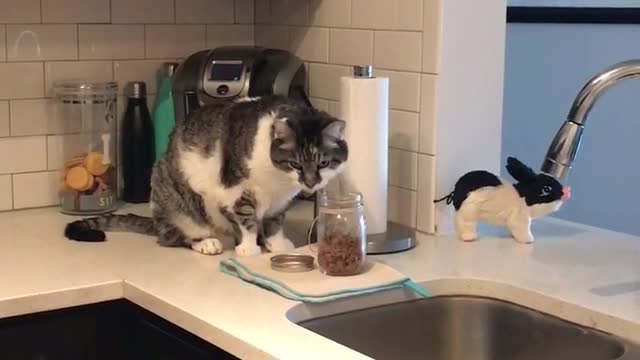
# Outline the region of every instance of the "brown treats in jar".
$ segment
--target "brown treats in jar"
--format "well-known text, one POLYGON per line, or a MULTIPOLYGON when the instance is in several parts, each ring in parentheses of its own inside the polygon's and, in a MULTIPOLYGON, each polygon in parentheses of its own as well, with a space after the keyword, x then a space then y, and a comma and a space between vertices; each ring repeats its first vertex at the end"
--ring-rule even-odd
POLYGON ((335 276, 346 276, 358 274, 360 272, 364 262, 364 250, 362 245, 362 241, 359 237, 338 232, 331 232, 325 234, 322 240, 318 244, 318 263, 321 269, 325 274, 335 276))

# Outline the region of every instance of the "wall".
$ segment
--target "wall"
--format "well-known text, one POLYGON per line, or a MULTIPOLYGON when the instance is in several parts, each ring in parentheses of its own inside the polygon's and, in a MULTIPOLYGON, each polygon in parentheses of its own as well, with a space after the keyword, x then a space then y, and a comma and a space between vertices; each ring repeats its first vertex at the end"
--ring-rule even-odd
MULTIPOLYGON (((640 57, 640 48, 634 45, 640 36, 640 25, 561 25, 509 24, 507 33, 503 135, 503 159, 510 155, 518 156, 536 169, 540 166, 550 141, 566 116, 570 106, 581 87, 597 72, 617 62, 640 57)), ((572 198, 556 215, 561 218, 639 235, 638 211, 640 172, 638 165, 637 135, 640 131, 640 103, 638 99, 640 92, 640 81, 626 81, 612 88, 598 101, 590 115, 583 143, 569 178, 569 183, 572 187, 572 198)))
POLYGON ((336 115, 339 107, 339 77, 351 74, 351 64, 373 64, 377 76, 386 76, 390 77, 389 192, 389 216, 391 220, 415 227, 417 223, 419 181, 431 178, 433 159, 432 155, 420 153, 420 129, 423 124, 432 123, 434 114, 431 107, 438 70, 439 5, 438 1, 408 0, 398 1, 371 0, 256 0, 256 44, 290 50, 307 62, 309 77, 309 93, 315 106, 336 115))
MULTIPOLYGON (((200 49, 230 43, 253 43, 254 0, 0 0, 0 210, 17 209, 57 204, 57 169, 60 164, 60 152, 63 135, 56 131, 49 112, 52 82, 69 77, 82 77, 93 80, 116 80, 121 87, 128 81, 146 80, 150 94, 155 93, 157 71, 163 62, 182 58, 200 49)), ((119 105, 124 105, 124 98, 120 98, 119 105)), ((149 97, 149 104, 153 104, 153 96, 149 97)))

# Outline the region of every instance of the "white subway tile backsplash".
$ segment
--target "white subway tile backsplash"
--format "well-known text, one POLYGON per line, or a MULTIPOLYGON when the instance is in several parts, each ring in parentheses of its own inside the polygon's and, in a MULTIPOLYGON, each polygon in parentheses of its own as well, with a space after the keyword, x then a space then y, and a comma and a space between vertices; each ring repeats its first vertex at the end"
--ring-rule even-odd
POLYGON ((46 169, 46 141, 45 136, 34 136, 32 137, 12 137, 0 139, 0 154, 11 154, 11 156, 4 156, 0 157, 0 174, 15 173, 35 171, 41 171, 46 169))
POLYGON ((146 84, 148 93, 153 94, 157 91, 159 72, 161 70, 163 63, 170 61, 171 60, 123 60, 123 61, 114 61, 114 80, 118 82, 120 95, 124 93, 125 87, 128 82, 139 81, 144 81, 146 84))
POLYGON ((422 62, 422 33, 418 32, 379 31, 378 31, 376 30, 374 44, 374 66, 387 69, 412 71, 417 72, 421 72, 422 62))
POLYGON ((329 100, 329 108, 328 113, 333 116, 339 118, 341 117, 340 112, 340 103, 339 101, 335 101, 329 100))
POLYGON ((255 4, 254 0, 235 0, 235 23, 240 24, 255 24, 255 4))
POLYGON ((418 169, 419 174, 418 185, 418 198, 417 216, 418 214, 417 228, 421 231, 429 233, 435 233, 435 207, 434 203, 435 197, 435 158, 429 155, 419 154, 418 169))
POLYGON ((7 57, 8 61, 30 61, 53 60, 70 60, 77 59, 78 50, 77 45, 77 25, 50 25, 30 24, 28 25, 7 25, 7 49, 8 53, 7 57))
POLYGON ((202 49, 231 45, 254 45, 290 50, 306 61, 310 97, 315 107, 339 117, 339 99, 340 77, 351 74, 351 64, 373 64, 377 75, 390 77, 389 172, 389 220, 429 231, 434 227, 432 206, 434 166, 434 154, 437 76, 439 69, 441 0, 63 0, 0 0, 0 86, 0 153, 19 154, 15 159, 0 159, 0 210, 50 205, 57 203, 58 170, 63 163, 65 147, 83 143, 75 136, 75 125, 56 119, 52 106, 52 85, 57 80, 82 78, 91 81, 116 80, 120 86, 118 110, 120 116, 127 103, 122 90, 129 81, 147 82, 148 104, 152 109, 157 89, 158 71, 164 62, 180 59, 202 49))
POLYGON ((389 184, 411 190, 417 190, 418 176, 418 153, 390 148, 389 153, 388 167, 389 184))
POLYGON ((303 60, 307 61, 322 62, 327 62, 329 58, 329 30, 325 28, 309 27, 290 27, 290 43, 289 50, 303 60))
POLYGON ((395 110, 390 110, 389 115, 389 146, 395 148, 416 152, 418 151, 419 137, 419 115, 418 113, 395 110))
POLYGON ((423 35, 422 71, 425 72, 435 74, 439 73, 440 61, 441 23, 441 0, 424 0, 424 12, 423 35))
POLYGON ((402 0, 398 1, 380 0, 353 0, 353 11, 352 22, 353 27, 360 28, 386 30, 422 30, 422 25, 423 15, 422 4, 423 0, 402 0))
POLYGON ((13 175, 13 183, 14 209, 41 207, 55 205, 59 203, 58 190, 60 182, 60 174, 56 171, 43 172, 22 174, 17 174, 13 175))
POLYGON ((421 97, 420 133, 419 148, 420 153, 436 155, 436 138, 435 134, 436 130, 436 117, 437 111, 436 106, 437 102, 436 102, 438 79, 438 75, 422 74, 421 97))
POLYGON ((0 23, 38 23, 41 21, 40 14, 40 0, 0 0, 0 23))
POLYGON ((156 24, 165 23, 174 23, 175 19, 174 6, 174 0, 111 0, 111 22, 115 24, 120 23, 156 24))
POLYGON ((147 58, 179 58, 186 57, 206 47, 206 27, 203 25, 146 25, 146 40, 145 45, 147 58))
POLYGON ((13 195, 12 186, 11 175, 0 175, 0 211, 5 210, 9 210, 13 208, 13 195))
POLYGON ((311 24, 316 26, 337 27, 348 27, 351 23, 351 7, 352 5, 351 0, 311 0, 310 7, 310 12, 311 24))
POLYGON ((48 133, 49 119, 51 115, 51 108, 48 99, 26 99, 24 100, 10 100, 11 126, 11 136, 18 136, 41 135, 48 133))
POLYGON ((294 0, 288 2, 288 8, 287 23, 290 25, 310 25, 310 0, 294 0))
POLYGON ((43 69, 43 64, 40 62, 20 62, 18 63, 0 63, 0 90, 0 99, 38 98, 44 96, 43 69))
POLYGON ((8 101, 0 100, 0 137, 3 137, 11 135, 10 127, 9 110, 9 103, 8 101))
POLYGON ((415 191, 405 189, 393 186, 389 186, 388 193, 388 220, 394 222, 407 226, 414 227, 416 226, 416 217, 417 195, 415 191))
POLYGON ((254 25, 207 25, 206 30, 207 48, 214 48, 222 46, 235 45, 251 45, 255 44, 254 37, 254 25))
POLYGON ((144 25, 79 25, 79 58, 85 60, 120 59, 144 59, 144 25))
POLYGON ((255 25, 255 41, 256 45, 266 47, 278 49, 289 50, 289 26, 263 25, 255 25))
POLYGON ((287 24, 288 8, 289 0, 256 0, 255 6, 256 18, 256 23, 263 24, 277 24, 282 25, 287 24))
POLYGON ((47 136, 47 170, 58 170, 62 168, 69 155, 65 156, 65 154, 74 154, 72 155, 80 154, 88 150, 85 148, 86 140, 82 134, 69 134, 65 135, 53 135, 47 136))
POLYGON ((0 62, 1 62, 6 60, 6 45, 5 38, 6 40, 5 31, 5 25, 0 25, 0 62))
POLYGON ((416 112, 420 112, 420 74, 416 73, 403 72, 377 69, 376 68, 375 73, 377 76, 389 78, 389 96, 390 108, 395 109, 416 112))
POLYGON ((336 64, 354 65, 359 64, 373 64, 373 47, 374 37, 372 31, 343 29, 331 29, 330 36, 330 41, 329 62, 336 64))
POLYGON ((271 0, 255 0, 255 24, 271 24, 271 0))
POLYGON ((0 101, 0 137, 6 137, 10 135, 10 127, 9 106, 9 102, 7 101, 0 101))
POLYGON ((49 97, 53 96, 53 86, 56 81, 67 80, 79 80, 100 82, 101 81, 109 81, 113 80, 113 67, 111 61, 58 61, 54 62, 45 62, 45 78, 46 92, 49 97))
POLYGON ((320 64, 312 63, 309 67, 309 90, 310 96, 318 97, 329 100, 339 100, 340 82, 340 78, 343 76, 348 76, 351 72, 349 67, 345 66, 326 64, 320 64))
POLYGON ((179 23, 211 23, 230 24, 234 23, 234 0, 175 0, 176 22, 179 23))
POLYGON ((110 0, 41 0, 42 22, 45 23, 107 23, 111 20, 110 11, 110 0))
POLYGON ((328 100, 311 97, 309 99, 314 107, 319 110, 322 111, 328 112, 329 110, 329 102, 328 100))

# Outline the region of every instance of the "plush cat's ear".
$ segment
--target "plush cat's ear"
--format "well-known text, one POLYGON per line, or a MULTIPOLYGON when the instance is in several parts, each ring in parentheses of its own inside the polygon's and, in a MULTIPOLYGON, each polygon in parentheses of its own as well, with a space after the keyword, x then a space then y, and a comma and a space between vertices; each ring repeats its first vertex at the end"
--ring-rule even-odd
POLYGON ((342 120, 336 119, 326 125, 322 132, 323 137, 329 137, 338 140, 344 140, 344 133, 346 122, 342 120))
POLYGON ((524 183, 531 182, 536 180, 536 173, 529 167, 514 157, 508 157, 507 162, 506 168, 510 175, 516 180, 524 183))

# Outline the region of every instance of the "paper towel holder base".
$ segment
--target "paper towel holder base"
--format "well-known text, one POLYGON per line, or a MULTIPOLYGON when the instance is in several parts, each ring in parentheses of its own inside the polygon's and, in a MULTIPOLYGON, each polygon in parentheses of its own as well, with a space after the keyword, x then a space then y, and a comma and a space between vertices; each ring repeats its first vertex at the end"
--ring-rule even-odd
POLYGON ((392 222, 388 222, 386 233, 372 234, 367 234, 367 254, 375 255, 376 254, 382 254, 395 253, 410 250, 416 246, 416 232, 413 228, 400 224, 392 222))

